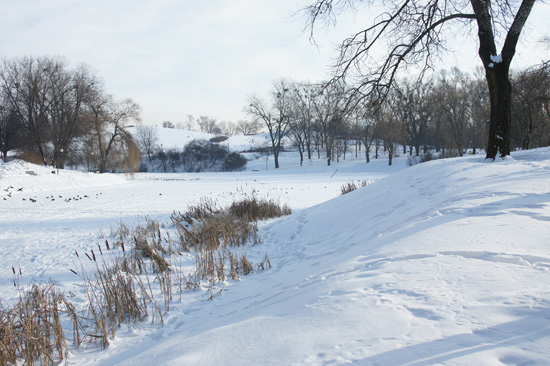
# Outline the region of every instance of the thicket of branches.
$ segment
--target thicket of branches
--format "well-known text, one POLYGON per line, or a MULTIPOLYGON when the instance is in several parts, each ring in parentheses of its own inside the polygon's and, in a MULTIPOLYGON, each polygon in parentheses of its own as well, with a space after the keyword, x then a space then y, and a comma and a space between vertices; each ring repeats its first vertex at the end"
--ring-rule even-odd
POLYGON ((425 76, 431 73, 441 61, 441 56, 449 50, 457 50, 455 45, 458 33, 465 36, 461 41, 478 47, 478 53, 488 91, 490 107, 486 148, 486 156, 489 160, 510 155, 512 134, 512 98, 511 65, 521 35, 535 4, 536 0, 495 0, 491 1, 483 0, 457 1, 445 0, 364 1, 350 0, 313 0, 302 10, 307 16, 312 39, 317 25, 336 22, 341 12, 358 11, 373 16, 368 27, 361 26, 341 42, 331 84, 349 82, 351 91, 347 104, 353 106, 369 100, 380 104, 386 99, 399 75, 406 71, 415 76, 415 84, 419 87, 425 76))
MULTIPOLYGON (((148 158, 142 160, 139 171, 146 172, 207 172, 238 171, 244 169, 247 163, 247 159, 237 152, 231 152, 227 146, 219 144, 218 142, 199 139, 191 140, 182 150, 174 149, 165 150, 153 143, 149 145, 147 143, 149 140, 137 137, 143 151, 147 153, 148 158), (151 146, 147 150, 145 146, 151 146)), ((143 130, 149 130, 154 131, 154 128, 148 127, 138 128, 138 136, 141 136, 143 130)))
MULTIPOLYGON (((469 151, 475 154, 480 149, 486 149, 490 115, 490 96, 482 70, 477 70, 474 76, 455 68, 440 73, 435 77, 420 84, 408 79, 395 79, 383 102, 372 103, 370 99, 364 99, 350 107, 350 95, 357 92, 343 82, 314 84, 280 80, 275 83, 268 101, 254 95, 249 98, 248 112, 251 117, 264 123, 271 137, 271 148, 277 164, 277 157, 282 148, 282 139, 289 139, 299 151, 301 162, 315 155, 326 158, 328 165, 350 153, 357 155, 361 152, 369 163, 372 154, 377 159, 380 149, 384 149, 391 160, 399 147, 406 153, 417 156, 433 151, 445 156, 461 156, 469 151)), ((512 102, 511 149, 527 149, 550 145, 550 63, 546 62, 528 69, 512 73, 512 102)))
POLYGON ((88 169, 103 172, 110 170, 136 171, 139 165, 140 155, 139 149, 125 127, 129 124, 140 120, 140 107, 130 99, 119 101, 104 91, 101 81, 84 64, 71 69, 65 60, 59 57, 22 57, 0 61, 0 145, 3 158, 7 157, 9 151, 17 151, 21 157, 36 163, 62 168, 66 165, 86 165, 88 169))

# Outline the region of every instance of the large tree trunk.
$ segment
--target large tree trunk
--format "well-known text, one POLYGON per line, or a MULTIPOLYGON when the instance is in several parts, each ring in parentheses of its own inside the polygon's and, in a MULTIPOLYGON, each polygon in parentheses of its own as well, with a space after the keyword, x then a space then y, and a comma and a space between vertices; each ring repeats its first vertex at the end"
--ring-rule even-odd
POLYGON ((273 146, 274 163, 275 169, 278 169, 279 167, 279 148, 278 148, 275 146, 273 146))
POLYGON ((497 53, 491 13, 491 6, 498 6, 487 0, 470 0, 473 9, 475 14, 478 27, 479 49, 479 56, 483 63, 490 94, 490 103, 491 107, 489 132, 486 159, 495 159, 498 153, 502 157, 510 154, 511 112, 511 84, 509 78, 509 70, 511 62, 515 54, 517 43, 522 30, 534 4, 535 0, 523 0, 520 5, 506 36, 501 53, 497 53))
POLYGON ((489 67, 486 71, 486 76, 489 90, 491 111, 490 112, 490 121, 488 141, 486 157, 494 159, 498 154, 501 158, 510 154, 511 117, 512 91, 511 83, 509 79, 508 68, 501 64, 493 64, 493 67, 489 67))

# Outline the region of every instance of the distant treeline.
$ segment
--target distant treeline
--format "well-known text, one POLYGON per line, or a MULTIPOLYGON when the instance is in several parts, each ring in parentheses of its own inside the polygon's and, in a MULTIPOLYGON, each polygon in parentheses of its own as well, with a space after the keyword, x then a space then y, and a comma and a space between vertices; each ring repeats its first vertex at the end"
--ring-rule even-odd
MULTIPOLYGON (((373 151, 376 157, 380 146, 389 152, 390 162, 394 151, 399 145, 404 151, 416 156, 430 152, 439 152, 444 155, 462 155, 469 150, 485 149, 488 139, 490 104, 488 89, 483 71, 479 69, 473 77, 456 68, 443 72, 419 86, 406 79, 396 80, 385 99, 370 104, 369 99, 352 99, 353 89, 344 83, 303 83, 286 80, 276 81, 268 100, 255 95, 249 99, 247 109, 249 116, 264 123, 271 137, 271 148, 278 168, 278 157, 284 138, 290 138, 301 153, 301 159, 311 159, 314 151, 319 155, 323 151, 329 165, 346 152, 349 146, 362 149, 368 162, 373 151)), ((550 145, 550 61, 512 74, 512 104, 511 149, 527 149, 550 145)))

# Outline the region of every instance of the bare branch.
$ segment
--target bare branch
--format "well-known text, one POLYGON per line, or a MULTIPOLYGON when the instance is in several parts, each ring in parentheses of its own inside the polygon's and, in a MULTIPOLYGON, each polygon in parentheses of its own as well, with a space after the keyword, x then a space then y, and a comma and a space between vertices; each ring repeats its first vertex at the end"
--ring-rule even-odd
MULTIPOLYGON (((394 81, 399 70, 406 69, 412 65, 420 66, 419 82, 427 71, 432 69, 433 59, 444 50, 443 24, 460 21, 470 21, 477 18, 475 14, 464 11, 467 4, 462 2, 460 9, 456 3, 433 0, 423 3, 412 0, 395 2, 394 8, 377 16, 371 26, 356 33, 342 42, 338 59, 334 67, 334 75, 329 83, 339 83, 347 79, 353 87, 349 91, 349 99, 346 108, 352 108, 364 98, 383 99, 387 96, 390 87, 394 81), (381 61, 377 54, 381 47, 387 49, 381 61)), ((319 19, 334 19, 336 7, 350 6, 351 1, 338 1, 322 0, 309 7, 310 23, 313 31, 313 25, 319 19)))

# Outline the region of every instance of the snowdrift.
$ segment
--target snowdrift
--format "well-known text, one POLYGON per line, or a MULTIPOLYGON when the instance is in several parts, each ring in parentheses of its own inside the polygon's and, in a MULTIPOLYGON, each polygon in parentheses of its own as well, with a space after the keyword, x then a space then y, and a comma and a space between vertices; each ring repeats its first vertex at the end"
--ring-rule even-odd
POLYGON ((435 161, 410 168, 347 195, 279 220, 263 228, 264 250, 269 253, 273 266, 271 270, 249 276, 213 300, 182 311, 163 329, 154 332, 133 346, 124 341, 109 351, 110 357, 98 356, 93 363, 139 365, 161 364, 186 365, 322 365, 332 364, 389 365, 424 365, 435 364, 458 365, 546 364, 550 362, 549 256, 550 230, 550 149, 519 153, 504 161, 489 163, 478 157, 435 161))

